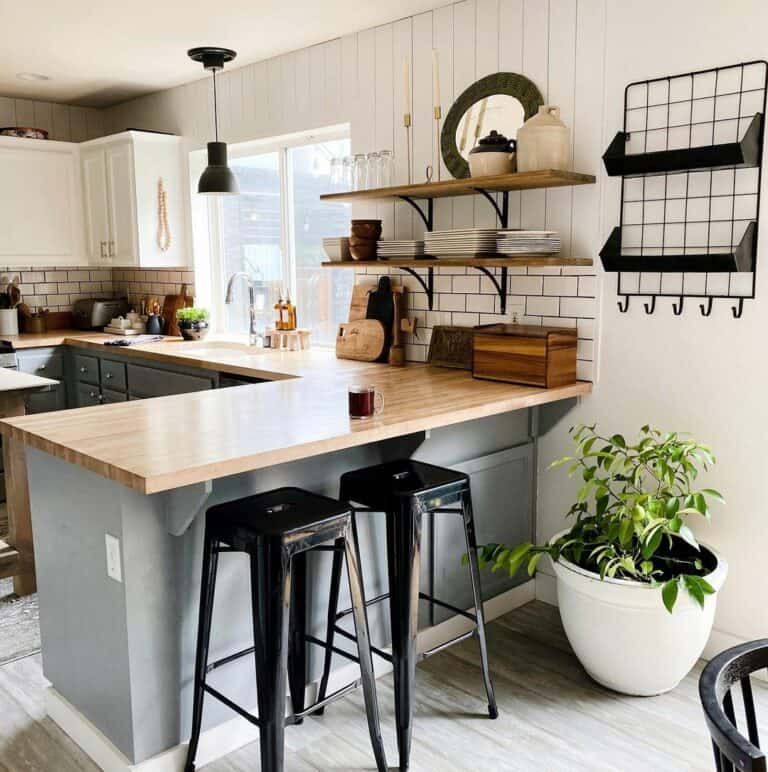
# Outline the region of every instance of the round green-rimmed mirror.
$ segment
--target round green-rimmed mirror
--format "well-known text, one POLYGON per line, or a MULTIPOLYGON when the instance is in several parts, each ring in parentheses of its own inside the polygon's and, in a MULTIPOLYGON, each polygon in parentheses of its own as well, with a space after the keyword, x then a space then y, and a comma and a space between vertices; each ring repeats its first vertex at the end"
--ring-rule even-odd
POLYGON ((534 83, 523 75, 509 72, 499 72, 484 77, 469 86, 452 105, 445 119, 441 135, 441 154, 446 167, 455 178, 465 178, 470 176, 467 158, 471 149, 476 145, 477 141, 491 130, 495 130, 510 139, 515 139, 518 128, 535 113, 544 102, 543 97, 534 83))

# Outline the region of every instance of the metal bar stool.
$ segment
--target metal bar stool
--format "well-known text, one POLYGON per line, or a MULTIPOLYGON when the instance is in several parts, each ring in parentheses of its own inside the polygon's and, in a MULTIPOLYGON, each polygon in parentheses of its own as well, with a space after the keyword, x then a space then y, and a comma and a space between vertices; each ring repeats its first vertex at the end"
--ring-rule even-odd
MULTIPOLYGON (((365 508, 354 508, 353 520, 361 512, 386 512, 387 556, 389 592, 369 600, 368 606, 389 598, 392 647, 391 655, 372 646, 373 652, 391 662, 393 666, 396 727, 400 769, 408 769, 411 745, 414 705, 415 671, 417 660, 431 656, 458 642, 474 636, 478 638, 489 717, 495 719, 498 713, 489 669, 469 477, 466 474, 412 460, 399 460, 346 473, 341 477, 340 496, 342 500, 362 504, 365 508), (460 515, 463 519, 474 602, 474 615, 419 591, 422 519, 424 513, 460 515), (447 609, 474 622, 473 630, 417 656, 418 604, 420 599, 447 609)), ((323 700, 327 687, 335 633, 354 641, 356 637, 338 625, 339 620, 351 613, 351 609, 338 611, 338 600, 341 577, 341 563, 338 555, 333 562, 324 670, 318 697, 323 700)))
POLYGON ((760 749, 758 728, 750 675, 768 666, 768 639, 762 639, 733 647, 719 654, 704 668, 699 681, 699 693, 711 737, 717 772, 766 772, 766 754, 760 749), (747 730, 747 737, 742 736, 737 727, 736 713, 731 691, 738 681, 740 686, 747 730))
POLYGON ((200 734, 204 697, 206 692, 259 728, 262 772, 282 772, 284 765, 284 726, 301 722, 303 718, 355 689, 362 683, 370 735, 378 772, 386 772, 387 766, 381 735, 364 594, 360 572, 358 546, 349 505, 295 488, 283 488, 214 506, 207 511, 206 518, 194 686, 193 719, 185 772, 193 772, 200 734), (304 708, 306 673, 305 642, 325 647, 325 643, 305 633, 305 599, 306 553, 315 549, 334 551, 334 564, 346 558, 359 656, 336 650, 361 666, 361 679, 304 708), (246 552, 250 557, 251 591, 254 646, 209 663, 208 657, 218 557, 223 552, 246 552), (258 714, 257 718, 207 683, 209 672, 251 654, 255 656, 258 714), (286 684, 290 689, 293 714, 285 717, 286 684))

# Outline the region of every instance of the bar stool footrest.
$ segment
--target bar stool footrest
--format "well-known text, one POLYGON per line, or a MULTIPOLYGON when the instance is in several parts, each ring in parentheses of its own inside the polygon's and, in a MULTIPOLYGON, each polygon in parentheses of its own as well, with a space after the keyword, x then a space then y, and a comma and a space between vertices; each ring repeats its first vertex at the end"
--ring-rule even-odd
MULTIPOLYGON (((474 614, 422 592, 419 592, 419 599, 446 609, 466 618, 477 624, 477 618, 474 614)), ((389 599, 390 595, 388 592, 366 601, 366 608, 389 599)), ((336 617, 337 622, 352 613, 352 608, 347 608, 337 612, 336 617)))
POLYGON ((298 723, 311 714, 321 710, 331 703, 345 696, 360 687, 362 683, 362 679, 360 678, 327 696, 322 700, 318 701, 301 711, 286 718, 286 724, 294 724, 298 723))
POLYGON ((446 649, 454 645, 477 635, 477 627, 467 632, 428 650, 419 654, 419 660, 423 660, 441 652, 446 649))
POLYGON ((241 707, 217 690, 204 683, 203 688, 205 692, 206 692, 254 725, 260 728, 261 724, 260 719, 241 707))

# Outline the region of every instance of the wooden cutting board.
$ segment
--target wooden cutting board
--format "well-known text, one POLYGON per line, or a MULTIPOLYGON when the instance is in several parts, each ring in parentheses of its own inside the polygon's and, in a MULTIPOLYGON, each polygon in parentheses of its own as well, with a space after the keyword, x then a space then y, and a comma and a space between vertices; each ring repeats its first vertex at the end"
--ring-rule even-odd
POLYGON ((187 285, 182 283, 180 295, 166 295, 164 299, 162 310, 162 316, 165 322, 165 334, 171 336, 180 336, 180 332, 176 318, 176 310, 193 305, 193 298, 186 295, 187 285))
POLYGON ((368 362, 374 362, 382 356, 386 345, 386 333, 383 325, 379 320, 371 319, 362 319, 340 324, 336 340, 336 357, 368 362))

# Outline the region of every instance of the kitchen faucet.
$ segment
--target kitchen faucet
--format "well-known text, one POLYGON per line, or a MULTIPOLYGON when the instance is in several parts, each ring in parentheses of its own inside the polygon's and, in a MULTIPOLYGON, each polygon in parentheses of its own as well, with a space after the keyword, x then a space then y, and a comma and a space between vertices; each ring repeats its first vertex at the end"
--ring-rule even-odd
POLYGON ((263 345, 263 337, 256 329, 256 314, 255 291, 255 286, 253 281, 247 273, 243 272, 235 272, 230 276, 227 287, 225 299, 225 304, 231 304, 233 299, 233 285, 237 279, 243 279, 248 283, 249 297, 249 337, 248 341, 249 345, 263 345))

